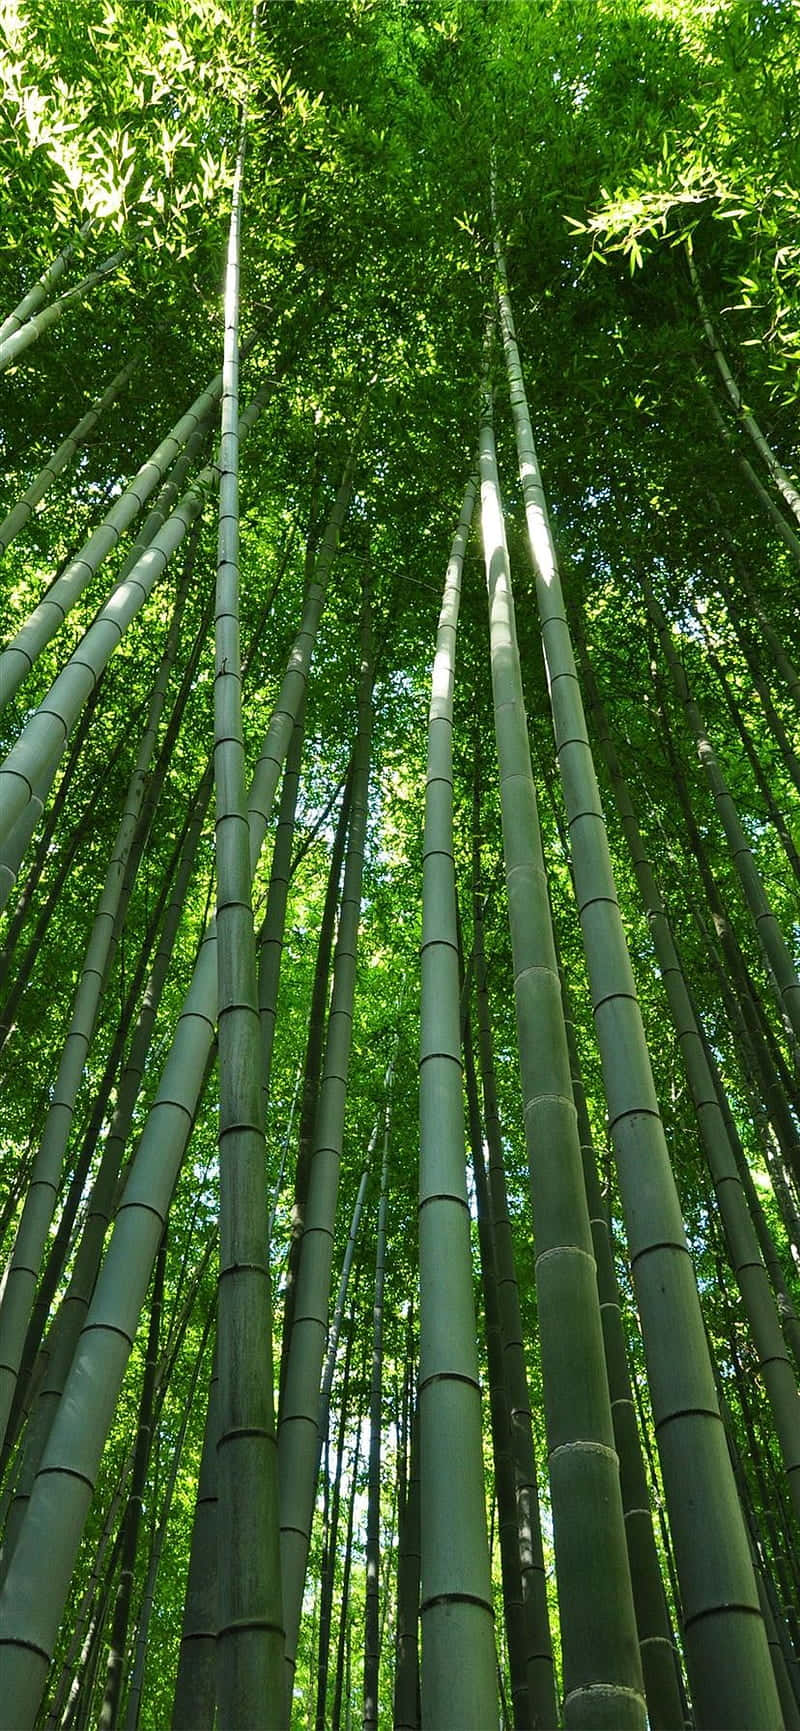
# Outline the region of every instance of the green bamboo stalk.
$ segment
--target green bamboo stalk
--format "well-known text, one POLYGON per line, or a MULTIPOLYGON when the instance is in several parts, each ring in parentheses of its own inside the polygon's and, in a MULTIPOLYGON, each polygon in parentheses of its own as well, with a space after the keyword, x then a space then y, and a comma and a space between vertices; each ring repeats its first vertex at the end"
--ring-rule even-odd
POLYGON ((347 1522, 337 1646, 337 1658, 333 1704, 331 1718, 331 1731, 340 1731, 343 1697, 345 1704, 345 1717, 346 1731, 351 1731, 350 1647, 351 1629, 349 1601, 353 1546, 355 1504, 360 1450, 362 1413, 359 1409, 354 1444, 351 1451, 351 1481, 349 1489, 347 1522))
MULTIPOLYGON (((522 1576, 509 1403, 504 1367, 497 1270, 488 1185, 483 1150, 483 1137, 470 1015, 465 1016, 463 1032, 464 1070, 467 1102, 468 1136, 477 1202, 479 1246, 484 1311, 495 1489, 498 1517, 505 1631, 515 1731, 527 1731, 532 1722, 527 1683, 527 1638, 522 1591, 522 1576)), ((557 1725, 555 1711, 549 1725, 557 1725)))
POLYGON ((324 1045, 331 954, 333 946, 341 874, 352 803, 352 775, 349 769, 335 829, 324 902, 320 923, 310 1005, 304 1066, 291 1227, 284 1294, 278 1414, 280 1422, 290 1347, 297 1279, 306 1211, 324 1045))
POLYGON ((545 1728, 558 1723, 539 1502, 538 1481, 516 1267, 503 1153, 503 1141, 497 1100, 484 928, 484 904, 481 892, 481 810, 478 743, 476 735, 473 804, 473 950, 478 1041, 488 1159, 488 1177, 497 1273, 505 1377, 508 1393, 527 1649, 526 1656, 527 1684, 532 1726, 545 1728))
MULTIPOLYGON (((315 1721, 315 1731, 326 1731, 332 1607, 335 1579, 345 1435, 350 1389, 350 1371, 355 1328, 351 1325, 347 1333, 342 1379, 336 1449, 336 1463, 330 1514, 324 1525, 324 1558, 321 1576, 320 1614, 315 1721)), ((325 1427, 320 1426, 321 1434, 327 1438, 327 1413, 325 1427)), ((326 1460, 326 1479, 328 1469, 326 1460)))
POLYGON ((18 357, 63 316, 73 303, 81 301, 107 276, 117 268, 125 256, 125 248, 120 248, 101 266, 90 272, 77 284, 54 301, 32 315, 11 334, 0 341, 0 374, 17 361, 18 357))
POLYGON ((774 797, 765 769, 757 752, 743 715, 721 662, 714 650, 704 623, 699 615, 695 614, 701 625, 705 641, 707 657, 721 688, 726 705, 750 766, 768 818, 779 839, 790 869, 800 888, 800 858, 784 817, 774 797))
MULTIPOLYGON (((202 429, 218 403, 222 387, 222 376, 218 374, 177 422, 138 471, 133 480, 115 502, 101 523, 50 586, 42 600, 0 655, 0 710, 9 701, 29 674, 36 658, 57 632, 106 557, 117 548, 123 535, 140 513, 149 497, 164 481, 168 470, 195 432, 202 429)), ((117 583, 127 577, 131 568, 126 561, 117 583)))
MULTIPOLYGON (((800 1372, 800 1322, 787 1286, 783 1267, 751 1174, 747 1157, 735 1124, 717 1062, 690 990, 687 986, 708 1067, 713 1079, 729 1142, 734 1154, 737 1169, 757 1235, 762 1257, 775 1295, 783 1333, 792 1351, 797 1371, 800 1372)), ((765 1155, 769 1172, 769 1157, 765 1155)))
POLYGON ((594 708, 599 742, 605 759, 619 815, 648 922, 674 1028, 683 1060, 702 1144, 715 1191, 731 1265, 736 1276, 755 1348, 757 1365, 770 1404, 795 1512, 800 1519, 800 1403, 794 1371, 789 1361, 766 1270, 730 1143, 663 901, 647 855, 630 796, 610 733, 606 713, 590 668, 585 644, 579 637, 588 699, 594 708))
POLYGON ((504 260, 498 243, 499 306, 558 755, 572 840, 577 898, 588 963, 593 1004, 662 1465, 683 1598, 687 1665, 699 1723, 712 1726, 741 1723, 766 1731, 780 1723, 780 1713, 754 1576, 716 1399, 698 1295, 658 1107, 616 891, 530 419, 512 317, 504 260), (684 1346, 678 1357, 672 1347, 678 1337, 684 1346))
MULTIPOLYGON (((213 926, 203 943, 157 1093, 133 1161, 108 1248, 0 1599, 0 1646, 4 1646, 5 1697, 17 1728, 31 1724, 36 1714, 97 1473, 173 1189, 186 1148, 214 1037, 216 993, 216 934, 213 926)), ((252 781, 249 804, 251 866, 254 870, 268 827, 278 779, 305 686, 328 577, 350 495, 354 458, 352 450, 320 549, 298 633, 252 781)))
POLYGON ((566 1726, 644 1727, 645 1706, 604 1353, 595 1264, 585 1191, 522 688, 510 572, 496 466, 490 390, 485 385, 481 433, 482 521, 489 604, 491 663, 525 1129, 536 1235, 536 1283, 562 1643, 566 1726))
POLYGON ((219 1431, 217 1353, 215 1344, 213 1356, 193 1523, 171 1723, 174 1731, 213 1731, 216 1709, 216 1637, 218 1625, 218 1506, 216 1446, 219 1431))
POLYGON ((88 235, 92 226, 92 219, 88 219, 79 229, 76 234, 56 256, 0 326, 0 341, 19 329, 38 309, 46 300, 49 291, 63 274, 64 270, 78 243, 88 235))
POLYGON ((327 1352, 321 1381, 318 1424, 319 1438, 317 1478, 319 1474, 322 1440, 327 1435, 331 1392, 339 1341, 360 1225, 372 1158, 377 1141, 380 1119, 376 1121, 368 1146, 353 1208, 337 1294, 331 1318, 327 1352))
POLYGON ((281 1609, 272 1359, 272 1320, 263 1106, 259 1069, 261 1050, 251 892, 252 874, 246 809, 239 628, 239 465, 238 418, 240 242, 246 123, 242 122, 232 195, 224 300, 224 341, 214 690, 218 980, 220 1239, 217 1336, 219 1391, 219 1429, 217 1438, 219 1615, 216 1646, 218 1711, 221 1725, 280 1731, 286 1720, 283 1686, 283 1618, 281 1609))
POLYGON ((736 633, 756 692, 763 710, 768 727, 774 738, 787 773, 796 791, 800 794, 800 759, 792 744, 783 721, 776 707, 754 650, 752 641, 745 626, 741 624, 736 633))
POLYGON ((717 976, 734 1038, 742 1053, 744 1074, 751 1076, 762 1099, 784 1157, 797 1182, 800 1177, 800 1139, 764 1036, 757 1009, 751 996, 744 959, 714 876, 692 808, 685 776, 673 742, 666 705, 662 700, 660 711, 663 729, 662 736, 690 850, 696 862, 717 937, 722 945, 725 967, 718 963, 715 946, 711 944, 699 910, 694 910, 696 920, 701 921, 710 959, 717 976))
POLYGON ((465 1168, 466 1157, 461 1073, 460 990, 452 830, 452 712, 456 637, 464 557, 475 503, 475 477, 468 482, 446 572, 431 681, 423 868, 423 927, 421 957, 419 1238, 420 1311, 419 1420, 420 1424, 422 1707, 424 1725, 483 1728, 498 1723, 495 1651, 481 1444, 482 1425, 465 1168))
MULTIPOLYGON (((116 1083, 124 1086, 119 1074, 141 993, 153 956, 165 912, 191 824, 190 814, 165 872, 151 917, 148 922, 101 1081, 95 1097, 63 1204, 57 1230, 52 1237, 43 1274, 37 1290, 21 1359, 18 1379, 6 1434, 6 1448, 16 1440, 21 1413, 30 1406, 30 1381, 53 1299, 67 1263, 74 1224, 84 1194, 89 1171, 96 1154, 112 1091, 116 1083)), ((92 1203, 86 1209, 87 1221, 92 1203)))
POLYGON ((118 1718, 140 1528, 144 1507, 144 1496, 153 1438, 153 1408, 164 1292, 167 1240, 165 1231, 157 1256, 150 1302, 150 1317, 143 1378, 140 1396, 135 1448, 130 1491, 123 1518, 119 1574, 113 1610, 105 1687, 99 1720, 99 1731, 114 1731, 118 1718))
MULTIPOLYGON (((76 766, 90 730, 104 683, 101 678, 86 706, 73 738, 71 749, 54 798, 50 806, 23 886, 3 936, 0 952, 0 988, 4 988, 11 972, 13 954, 27 919, 31 903, 41 884, 52 841, 60 827, 64 806, 73 789, 76 766)), ((83 813, 62 845, 62 853, 55 879, 58 885, 57 896, 69 870, 69 864, 61 877, 64 858, 71 860, 81 840, 87 833, 96 816, 96 801, 93 789, 91 799, 84 807, 83 813)), ((29 977, 28 967, 37 952, 49 917, 49 912, 40 928, 38 919, 36 949, 31 955, 26 945, 25 957, 16 973, 13 990, 21 996, 29 977)), ((126 725, 118 736, 113 750, 106 761, 106 774, 110 773, 129 740, 129 727, 137 717, 126 717, 126 725)), ((8 1013, 9 994, 0 1008, 0 1050, 8 1037, 16 1006, 8 1013)), ((51 912, 56 900, 50 900, 54 881, 47 878, 47 899, 51 912)))
POLYGON ((648 609, 658 631, 677 694, 682 704, 731 854, 732 861, 744 893, 768 967, 774 976, 784 1010, 796 1038, 800 1041, 800 983, 792 956, 771 905, 699 708, 675 649, 668 620, 647 582, 645 590, 648 609))
POLYGON ((380 1650, 380 1526, 381 1448, 383 1391, 383 1318, 389 1190, 389 1160, 391 1117, 390 1100, 388 1096, 385 1116, 376 1237, 375 1283, 373 1309, 372 1367, 370 1394, 367 1510, 365 1562, 364 1660, 363 1683, 363 1731, 378 1731, 378 1689, 380 1650))
MULTIPOLYGON (((203 510, 210 489, 219 472, 216 462, 203 470, 123 582, 119 584, 88 630, 0 767, 0 804, 4 813, 2 831, 10 829, 29 801, 33 781, 49 758, 59 762, 66 742, 99 675, 115 652, 129 623, 139 612, 172 555, 203 510)), ((261 387, 241 417, 240 438, 251 428, 273 388, 268 382, 261 387)))
MULTIPOLYGON (((168 906, 127 1061, 119 1083, 116 1106, 86 1208, 86 1216, 69 1283, 35 1365, 36 1399, 26 1435, 20 1473, 6 1527, 6 1564, 14 1546, 92 1296, 118 1189, 122 1157, 184 906, 212 784, 210 767, 197 798, 197 808, 187 829, 173 892, 168 906)), ((46 1317, 38 1316, 40 1329, 46 1317)), ((25 1393, 29 1404, 31 1386, 25 1393)))
MULTIPOLYGON (((149 1630, 159 1569, 168 1527, 187 1432, 213 1319, 213 1312, 208 1312, 192 1372, 177 1438, 173 1447, 170 1468, 162 1499, 158 1525, 153 1538, 138 1618, 130 1681, 124 1717, 125 1731, 138 1731, 145 1674, 149 1630)), ((193 1731, 199 1731, 196 1723, 193 1731)))
POLYGON ((62 442, 0 525, 0 553, 4 552, 28 523, 36 508, 59 476, 89 437, 105 412, 111 407, 135 372, 136 360, 126 364, 115 376, 103 394, 99 397, 62 442))
MULTIPOLYGON (((720 518, 720 528, 736 567, 737 581, 759 626, 762 638, 772 664, 778 671, 791 698, 800 708, 800 676, 790 659, 783 639, 775 629, 762 601, 761 596, 750 577, 747 568, 727 530, 716 495, 709 489, 708 493, 720 518)), ((745 622, 736 589, 717 568, 716 581, 738 634, 745 622)))
POLYGON ((351 1039, 371 751, 373 670, 370 609, 366 590, 363 597, 357 739, 354 750, 352 803, 323 1071, 319 1095, 309 1189, 296 1289, 295 1309, 278 1430, 282 1584, 286 1639, 286 1699, 291 1702, 297 1642, 316 1489, 320 1382, 328 1318, 333 1240, 351 1039))
POLYGON ((179 586, 168 633, 152 689, 148 711, 122 813, 89 937, 40 1148, 36 1157, 0 1305, 0 1435, 4 1439, 42 1257, 55 1206, 81 1082, 99 1014, 103 990, 110 974, 132 884, 127 882, 127 869, 146 795, 148 777, 177 646, 192 571, 187 572, 179 586))
POLYGON ((695 375, 707 406, 710 410, 717 430, 724 444, 733 457, 748 484, 755 493, 777 532, 792 554, 796 562, 800 565, 800 537, 787 521, 781 509, 765 487, 744 453, 738 448, 732 431, 725 420, 710 391, 700 376, 695 375))
POLYGON ((0 846, 0 913, 4 909, 16 883, 19 870, 41 816, 60 761, 60 754, 53 748, 38 764, 30 785, 30 799, 0 846))
POLYGON ((394 1695, 394 1731, 420 1731, 421 1719, 418 1636, 420 1581, 419 1470, 417 1403, 413 1395, 413 1350, 409 1349, 410 1439, 407 1496, 400 1513, 397 1571, 397 1604, 394 1695))
POLYGON ((755 417, 745 404, 723 351, 705 299, 693 255, 691 239, 687 238, 685 249, 690 278, 707 341, 733 409, 765 464, 774 483, 796 520, 800 523, 800 493, 782 467, 765 437, 755 417))
POLYGON ((294 728, 284 771, 266 911, 259 936, 258 997, 261 1039, 261 1074, 262 1106, 265 1115, 269 1099, 272 1057, 292 858, 292 853, 303 746, 305 735, 305 704, 303 704, 294 728))

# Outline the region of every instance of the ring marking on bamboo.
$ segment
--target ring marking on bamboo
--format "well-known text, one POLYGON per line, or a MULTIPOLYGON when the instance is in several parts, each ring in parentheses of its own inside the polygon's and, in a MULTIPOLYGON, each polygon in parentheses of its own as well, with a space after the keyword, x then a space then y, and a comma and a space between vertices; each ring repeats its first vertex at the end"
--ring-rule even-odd
POLYGON ((419 1199, 419 1210, 433 1202, 456 1203, 463 1207, 468 1215, 469 1211, 468 1205, 464 1197, 457 1193, 435 1192, 419 1199))
MULTIPOLYGON (((634 1117, 655 1119, 660 1122, 660 1115, 657 1109, 642 1105, 627 1108, 608 1121, 608 1127, 611 1131, 617 1123, 622 1123, 625 1119, 634 1117)), ((636 999, 626 994, 611 994, 611 998, 600 1000, 603 1004, 613 1000, 614 998, 636 1003, 636 999)), ((639 1255, 647 1253, 643 1251, 637 1253, 633 1260, 637 1260, 639 1255)), ((647 1248, 658 1248, 658 1245, 652 1245, 647 1248)))
POLYGON ((471 1604, 489 1612, 493 1622, 494 1620, 494 1609, 489 1601, 479 1596, 467 1593, 453 1592, 449 1593, 440 1593, 420 1602, 420 1614, 438 1605, 457 1604, 471 1604))
POLYGON ((217 1641, 227 1635, 253 1630, 261 1630, 279 1634, 283 1636, 285 1632, 283 1625, 266 1619, 251 1619, 234 1620, 218 1630, 216 1635, 217 1641))
POLYGON ((555 1246, 540 1253, 536 1258, 536 1264, 537 1268, 549 1259, 567 1254, 583 1257, 592 1267, 596 1267, 596 1260, 593 1254, 579 1245, 568 1245, 564 1246, 555 1246))
POLYGON ((654 1418, 654 1428, 657 1433, 670 1424, 683 1418, 695 1416, 717 1420, 721 1424, 723 1423, 720 1413, 710 1408, 697 1407, 683 1408, 664 1415, 660 1418, 654 1418))
POLYGON ((729 1612, 733 1611, 746 1613, 760 1619, 762 1614, 758 1604, 753 1605, 742 1602, 726 1600, 714 1605, 710 1605, 689 1615, 683 1614, 683 1627, 684 1631, 695 1624, 710 1616, 718 1616, 720 1611, 729 1612))
POLYGON ((480 1394, 482 1389, 479 1381, 462 1372, 450 1371, 432 1372, 418 1383, 418 1395, 431 1385, 438 1382, 456 1382, 465 1384, 480 1394))
POLYGON ((224 1434, 220 1434, 217 1440, 217 1451, 228 1443, 237 1441, 243 1438, 253 1437, 275 1443, 274 1433, 268 1427, 250 1426, 229 1428, 224 1434))
POLYGON ((638 1704, 644 1704, 644 1697, 640 1692, 623 1685, 600 1683, 592 1683, 580 1688, 570 1691, 564 1698, 564 1708, 570 1702, 583 1698, 599 1696, 614 1700, 622 1697, 638 1704))
POLYGON ((578 1439, 573 1441, 560 1444, 554 1449, 548 1452, 548 1460, 551 1465, 559 1456, 577 1453, 597 1455, 611 1463, 618 1465, 619 1457, 616 1449, 611 1446, 595 1440, 578 1439))

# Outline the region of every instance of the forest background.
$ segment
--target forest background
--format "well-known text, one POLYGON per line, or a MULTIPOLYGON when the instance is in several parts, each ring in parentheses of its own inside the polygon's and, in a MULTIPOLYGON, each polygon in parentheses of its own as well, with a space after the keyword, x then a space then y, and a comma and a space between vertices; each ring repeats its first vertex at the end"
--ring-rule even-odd
MULTIPOLYGON (((692 1504, 692 1443, 668 1464, 673 1420, 722 1411, 718 1525, 751 1574, 744 1622, 765 1628, 771 1671, 735 1723, 769 1725, 798 1723, 798 1297, 800 1250, 798 617, 797 371, 800 315, 797 8, 776 0, 285 0, 248 15, 214 3, 32 0, 3 8, 0 376, 3 639, 0 784, 2 1225, 6 1274, 0 1317, 6 1587, 0 1633, 11 1697, 46 1725, 201 1723, 175 1690, 182 1631, 206 1641, 204 1712, 230 1723, 273 1724, 214 1665, 216 1610, 183 1609, 212 1370, 219 1271, 219 1076, 212 1047, 188 1091, 177 1175, 160 1203, 131 1158, 171 1133, 153 1115, 208 917, 216 904, 213 787, 216 606, 219 396, 236 423, 231 381, 207 391, 223 361, 223 289, 240 187, 240 404, 261 400, 238 465, 243 761, 275 760, 274 812, 253 886, 265 1055, 263 1191, 252 1207, 273 1299, 240 1297, 265 1437, 277 1383, 286 1376, 308 1160, 333 1155, 332 1293, 352 1247, 307 1564, 294 1563, 298 1629, 292 1724, 417 1723, 414 1485, 422 1472, 423 1723, 436 1724, 458 1672, 503 1724, 557 1723, 535 1707, 524 1487, 512 1432, 523 1408, 496 1366, 515 1352, 496 1289, 503 1155, 541 1503, 541 1578, 565 1723, 602 1725, 605 1687, 628 1724, 644 1724, 627 1562, 610 1551, 606 1579, 587 1561, 592 1487, 557 1488, 559 1448, 582 1434, 579 1389, 594 1384, 581 1343, 571 1386, 558 1374, 584 1324, 574 1281, 556 1302, 535 1265, 569 1188, 555 1130, 552 1195, 524 1138, 544 1024, 527 1018, 503 881, 515 844, 499 788, 493 714, 500 659, 485 607, 506 567, 492 538, 491 397, 546 880, 573 1025, 580 1142, 597 1157, 595 1188, 573 1200, 605 1271, 604 1321, 619 1302, 628 1367, 609 1363, 616 1450, 641 1459, 622 1495, 628 1516, 646 1499, 661 1600, 648 1629, 630 1559, 650 1723, 733 1724, 726 1643, 700 1651, 698 1629, 738 1594, 691 1573, 710 1515, 692 1504), (460 948, 464 985, 423 976, 423 1060, 477 1046, 482 1091, 467 1100, 471 1253, 457 1303, 419 1263, 418 1207, 460 1182, 436 1166, 446 1132, 419 1125, 422 890, 433 847, 427 717, 444 577, 482 427, 482 522, 465 534, 452 725, 453 855, 456 892, 422 949, 460 948), (508 289, 610 841, 615 890, 584 894, 581 808, 539 625, 550 557, 525 528, 545 520, 516 446, 505 369, 515 381, 508 289), (412 1445, 420 1333, 440 1316, 450 1378, 467 1339, 485 1388, 480 1503, 459 1504, 459 1455, 412 1445), (654 1310, 640 1223, 652 1204, 648 1250, 660 1246, 646 1119, 658 1103, 703 1313, 654 1310), (586 908, 618 897, 656 1085, 637 1095, 628 1033, 602 1034, 603 1005, 632 993, 600 988, 586 908), (107 1416, 89 1437, 56 1343, 70 1309, 84 1333, 127 1335, 107 1416), (468 1530, 485 1591, 460 1580, 435 1593, 437 1509, 447 1531, 468 1530), (283 676, 316 577, 322 609, 303 704, 283 676), (469 1623, 435 1634, 436 1605, 491 1601, 495 1635, 474 1641, 469 1623), (114 1262, 112 1215, 151 1214, 132 1277, 114 1262), (57 1407, 78 1418, 57 1474, 41 1448, 57 1407), (598 1655, 586 1634, 605 1595, 621 1619, 598 1655), (64 1474, 93 1489, 53 1535, 64 1474), (101 665, 84 636, 109 599, 101 665), (338 1127, 318 1103, 343 1070, 338 1127), (132 570, 148 573, 123 619, 118 598, 132 570), (100 1310, 119 1282, 126 1326, 100 1310), (478 1035, 488 1003, 494 1068, 478 1035), (620 1154, 622 1122, 645 1140, 620 1154), (495 1184, 481 1190, 485 1140, 495 1184)), ((220 1555, 230 1606, 275 1512, 265 1508, 220 1555)), ((225 1339, 218 1378, 235 1406, 242 1356, 225 1339)), ((314 1297, 320 1360, 330 1307, 324 1268, 314 1297)), ((319 1376, 310 1353, 305 1428, 316 1430, 319 1376)), ((250 1267, 223 1227, 223 1266, 250 1267)))

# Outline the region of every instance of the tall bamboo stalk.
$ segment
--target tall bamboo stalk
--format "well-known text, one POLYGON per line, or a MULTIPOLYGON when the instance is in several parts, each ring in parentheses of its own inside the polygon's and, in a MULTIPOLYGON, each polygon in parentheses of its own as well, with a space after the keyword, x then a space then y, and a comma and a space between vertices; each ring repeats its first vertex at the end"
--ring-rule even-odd
POLYGON ((310 1179, 296 1289, 294 1318, 278 1430, 282 1582, 284 1598, 287 1698, 291 1700, 297 1642, 316 1489, 320 1381, 328 1318, 333 1240, 352 1026, 365 839, 373 714, 372 695, 374 674, 369 601, 365 590, 362 607, 361 664, 358 699, 358 731, 354 750, 352 803, 325 1054, 316 1119, 310 1179))
POLYGON ((172 1458, 161 1504, 158 1525, 154 1533, 139 1611, 124 1720, 125 1731, 138 1731, 147 1656, 148 1639, 158 1573, 165 1542, 186 1437, 201 1369, 205 1362, 205 1354, 214 1314, 209 1310, 192 1371, 178 1433, 172 1452, 172 1458))
MULTIPOLYGON (((220 471, 214 462, 203 470, 161 529, 102 608, 0 767, 0 799, 3 815, 0 837, 10 831, 30 799, 34 782, 48 761, 58 764, 70 734, 97 679, 118 647, 128 625, 140 610, 177 547, 202 512, 210 490, 220 471)), ((242 439, 257 418, 273 387, 264 383, 241 416, 239 435, 242 439)))
POLYGON ((452 710, 456 637, 463 563, 476 495, 475 479, 468 481, 447 569, 432 673, 423 854, 423 924, 421 958, 419 1236, 420 1306, 419 1422, 420 1426, 422 1707, 424 1725, 483 1728, 497 1722, 497 1686, 481 1448, 481 1402, 475 1341, 475 1322, 465 1168, 465 1144, 460 1051, 460 988, 452 830, 452 710))
POLYGON ((216 1449, 219 1426, 217 1362, 216 1347, 213 1359, 194 1514, 178 1663, 171 1722, 174 1731, 213 1731, 216 1707, 216 1636, 218 1625, 218 1579, 217 1556, 218 1505, 216 1449))
POLYGON ((484 930, 485 916, 481 877, 481 804, 478 744, 476 736, 473 793, 472 883, 473 893, 473 950, 478 1048, 482 1084, 492 1226, 496 1260, 503 1356, 508 1399, 518 1527, 522 1593, 526 1632, 526 1670, 532 1728, 557 1725, 552 1646, 547 1603, 547 1584, 542 1539, 538 1482, 517 1275, 503 1152, 503 1139, 498 1107, 484 930))
POLYGON ((727 1132, 665 908, 642 839, 630 795, 609 731, 607 718, 591 673, 583 644, 588 697, 594 706, 598 733, 651 934, 671 1016, 683 1058, 702 1143, 716 1193, 729 1254, 756 1349, 758 1367, 770 1402, 795 1511, 800 1519, 800 1399, 782 1335, 779 1318, 727 1132))
POLYGON ((703 293, 692 250, 691 241, 687 240, 685 250, 690 278, 707 341, 733 409, 765 464, 774 483, 796 520, 800 523, 800 494, 779 462, 753 414, 746 406, 723 351, 703 293))
MULTIPOLYGON (((214 1034, 216 993, 216 933, 213 927, 203 943, 157 1093, 130 1172, 109 1246, 0 1600, 0 1645, 4 1645, 8 1706, 19 1727, 27 1726, 35 1717, 99 1463, 169 1204, 196 1110, 214 1034)), ((303 618, 251 784, 249 806, 251 865, 254 869, 267 830, 278 779, 306 681, 329 573, 350 494, 354 458, 351 452, 316 563, 315 579, 306 596, 303 618)))
MULTIPOLYGON (((506 1384, 495 1250, 488 1185, 483 1150, 483 1137, 470 1015, 464 1017, 463 1043, 469 1144, 477 1202, 479 1246, 484 1312, 494 1471, 503 1591, 504 1627, 515 1731, 526 1731, 532 1722, 527 1683, 527 1645, 522 1588, 522 1577, 508 1391, 506 1384)), ((555 1714, 549 1724, 557 1724, 555 1714)))
POLYGON ((277 1468, 272 1367, 272 1316, 262 1089, 259 1071, 261 1047, 251 895, 250 837, 246 809, 239 628, 239 410, 238 406, 240 241, 246 124, 243 120, 232 195, 224 303, 224 339, 215 660, 215 745, 218 988, 220 1235, 217 1342, 219 1387, 218 1480, 219 1514, 219 1626, 217 1634, 217 1702, 221 1723, 258 1731, 284 1726, 283 1643, 277 1512, 277 1468))
POLYGON ((699 1723, 718 1726, 738 1721, 766 1731, 781 1718, 754 1576, 716 1399, 698 1295, 661 1122, 615 885, 519 358, 502 251, 497 240, 498 297, 526 515, 562 782, 572 840, 577 899, 588 963, 593 1004, 662 1465, 683 1596, 686 1657, 699 1723), (698 1511, 702 1511, 703 1543, 698 1544, 698 1511), (680 1357, 671 1350, 676 1337, 684 1343, 680 1357))
POLYGON ((153 1437, 153 1404, 164 1293, 167 1241, 166 1232, 160 1244, 153 1280, 150 1308, 150 1320, 141 1393, 130 1491, 123 1518, 119 1577, 114 1605, 104 1693, 99 1722, 99 1731, 114 1731, 118 1718, 139 1535, 144 1505, 144 1496, 153 1437))
POLYGON ((46 300, 50 290, 62 275, 79 242, 89 234, 92 226, 92 219, 88 219, 78 230, 63 249, 58 253, 0 326, 0 341, 14 333, 29 319, 46 300))
POLYGON ((481 435, 482 522, 489 605, 491 664, 525 1130, 536 1234, 536 1283, 562 1643, 565 1724, 578 1727, 601 1723, 643 1728, 645 1707, 604 1354, 595 1265, 585 1191, 524 706, 511 581, 495 455, 491 392, 484 384, 481 435))
POLYGON ((59 476, 90 436, 106 411, 111 407, 134 373, 136 365, 135 359, 119 370, 109 385, 48 459, 44 466, 0 525, 0 553, 4 552, 28 523, 36 508, 59 476))
POLYGON ((380 1532, 381 1450, 383 1387, 383 1320, 389 1180, 390 1106, 387 1097, 377 1223, 369 1425, 368 1489, 365 1566, 366 1570, 364 1630, 363 1731, 378 1731, 378 1687, 380 1652, 380 1532))
POLYGON ((90 272, 78 283, 55 300, 34 313, 12 333, 0 341, 0 372, 4 371, 17 361, 18 357, 61 318, 73 303, 79 303, 100 283, 119 266, 125 255, 125 249, 121 248, 108 258, 101 266, 90 272))
POLYGON ((50 586, 42 600, 0 655, 0 709, 8 702, 28 675, 36 658, 57 632, 106 557, 115 550, 125 532, 134 521, 155 489, 162 484, 169 468, 194 433, 202 427, 218 402, 222 387, 222 377, 218 374, 173 427, 138 471, 133 480, 114 503, 102 522, 50 586))
POLYGON ((729 847, 732 860, 755 925, 757 934, 767 962, 775 978, 784 1010, 796 1037, 800 1041, 800 983, 792 956, 771 905, 699 708, 675 649, 668 621, 658 601, 647 583, 646 594, 648 609, 657 628, 678 696, 683 705, 698 753, 729 847))
POLYGON ((42 1140, 34 1165, 0 1309, 0 1435, 5 1434, 43 1251, 58 1195, 62 1166, 67 1150, 79 1088, 98 1017, 103 989, 113 963, 116 945, 125 915, 128 865, 145 799, 147 778, 156 744, 157 733, 177 648, 190 577, 186 574, 177 594, 171 622, 153 686, 147 717, 125 798, 125 803, 90 933, 42 1140))

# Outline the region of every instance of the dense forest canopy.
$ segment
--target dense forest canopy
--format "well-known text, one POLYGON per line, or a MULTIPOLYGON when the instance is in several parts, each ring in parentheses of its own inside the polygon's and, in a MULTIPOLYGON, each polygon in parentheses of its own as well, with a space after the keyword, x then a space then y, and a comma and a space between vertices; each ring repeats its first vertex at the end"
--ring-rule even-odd
POLYGON ((800 205, 797 8, 788 0, 277 0, 252 9, 208 0, 7 0, 0 60, 0 584, 0 1064, 0 1472, 0 1715, 8 1726, 414 1728, 800 1727, 800 981, 799 489, 800 205))

